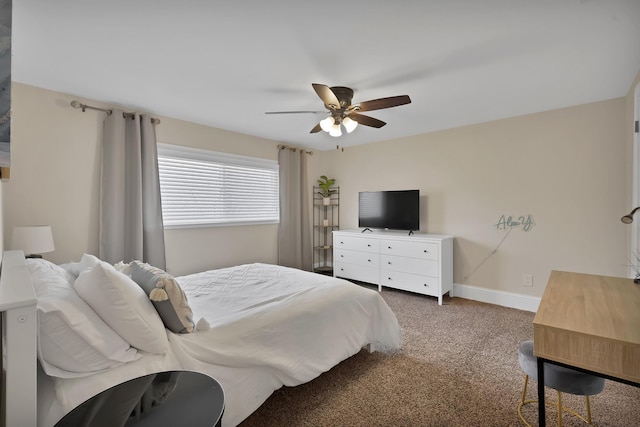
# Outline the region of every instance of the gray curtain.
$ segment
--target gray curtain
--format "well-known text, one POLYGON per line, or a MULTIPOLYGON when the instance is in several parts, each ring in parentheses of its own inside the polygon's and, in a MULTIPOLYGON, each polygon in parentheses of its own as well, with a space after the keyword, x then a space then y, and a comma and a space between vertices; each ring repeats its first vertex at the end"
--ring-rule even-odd
POLYGON ((278 265, 292 267, 304 270, 311 271, 312 267, 312 253, 311 230, 309 199, 309 191, 307 184, 307 153, 303 150, 286 147, 279 149, 278 157, 279 167, 280 199, 280 222, 278 232, 278 265))
POLYGON ((108 115, 104 122, 102 150, 101 194, 100 215, 100 258, 110 263, 124 261, 141 260, 162 269, 166 269, 164 235, 157 161, 157 151, 155 125, 150 116, 127 113, 117 110, 112 110, 112 114, 108 115))

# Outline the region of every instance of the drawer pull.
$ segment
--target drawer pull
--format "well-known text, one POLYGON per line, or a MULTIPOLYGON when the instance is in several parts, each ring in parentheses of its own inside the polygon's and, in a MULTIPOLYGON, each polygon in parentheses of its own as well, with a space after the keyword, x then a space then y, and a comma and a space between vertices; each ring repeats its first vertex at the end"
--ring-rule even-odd
POLYGON ((371 244, 367 244, 367 247, 371 247, 371 244))
POLYGON ((371 260, 369 259, 366 261, 371 262, 371 260))
POLYGON ((390 277, 388 277, 388 280, 390 281, 393 279, 390 277))
POLYGON ((392 247, 390 246, 388 246, 388 249, 392 249, 392 247))
POLYGON ((429 285, 425 283, 423 286, 425 287, 429 287, 429 285))
POLYGON ((388 265, 391 265, 392 264, 389 260, 388 263, 388 265))
POLYGON ((344 258, 344 255, 341 254, 340 257, 343 258, 344 258))
POLYGON ((425 248, 424 253, 429 253, 428 250, 427 251, 425 248))

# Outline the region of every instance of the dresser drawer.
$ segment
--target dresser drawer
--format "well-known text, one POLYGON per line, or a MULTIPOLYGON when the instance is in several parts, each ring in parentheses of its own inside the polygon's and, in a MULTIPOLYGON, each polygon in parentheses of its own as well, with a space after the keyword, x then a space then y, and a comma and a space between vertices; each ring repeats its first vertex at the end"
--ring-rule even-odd
POLYGON ((381 285, 394 288, 432 296, 439 296, 438 287, 438 278, 388 270, 382 270, 381 275, 381 285))
POLYGON ((334 276, 337 277, 352 279, 373 284, 379 284, 380 280, 380 270, 378 266, 373 268, 360 265, 346 263, 338 261, 334 261, 334 276))
POLYGON ((428 259, 412 258, 390 255, 381 255, 380 263, 382 269, 410 273, 420 275, 435 277, 439 277, 440 273, 439 272, 440 263, 436 260, 428 259))
POLYGON ((359 265, 376 268, 380 268, 380 255, 376 253, 365 252, 361 252, 349 250, 339 249, 334 249, 334 261, 340 261, 346 263, 359 265))
POLYGON ((437 260, 439 259, 438 252, 438 244, 436 243, 415 241, 393 240, 383 240, 381 243, 381 253, 390 255, 437 260))
POLYGON ((345 249, 356 251, 379 253, 380 251, 380 239, 362 237, 348 236, 343 236, 335 233, 334 238, 334 248, 345 249))

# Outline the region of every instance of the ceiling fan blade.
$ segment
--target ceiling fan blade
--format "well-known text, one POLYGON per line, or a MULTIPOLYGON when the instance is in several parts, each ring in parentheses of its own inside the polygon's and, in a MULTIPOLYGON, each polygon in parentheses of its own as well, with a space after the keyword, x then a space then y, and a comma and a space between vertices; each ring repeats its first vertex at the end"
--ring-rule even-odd
POLYGON ((322 100, 327 107, 332 110, 340 108, 340 102, 337 97, 331 89, 327 85, 313 83, 312 85, 314 89, 318 95, 322 100))
POLYGON ((360 102, 358 106, 354 109, 357 111, 369 111, 383 109, 407 104, 411 103, 411 98, 407 95, 403 95, 399 96, 395 96, 360 102))
POLYGON ((301 113, 308 114, 327 114, 327 113, 326 109, 325 111, 277 111, 265 112, 265 114, 297 114, 301 113))
POLYGON ((316 133, 321 131, 322 129, 319 123, 309 132, 312 133, 316 133))
POLYGON ((346 116, 362 125, 368 126, 376 128, 380 128, 386 125, 386 122, 376 119, 372 117, 353 112, 346 116))

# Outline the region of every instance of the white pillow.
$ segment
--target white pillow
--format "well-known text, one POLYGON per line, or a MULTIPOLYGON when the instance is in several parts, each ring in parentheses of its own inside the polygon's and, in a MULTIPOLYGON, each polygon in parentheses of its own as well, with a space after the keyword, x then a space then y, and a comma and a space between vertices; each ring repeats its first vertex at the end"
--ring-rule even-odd
POLYGON ((94 266, 102 261, 94 255, 84 253, 80 261, 61 264, 60 267, 61 267, 70 273, 76 278, 79 276, 82 271, 86 269, 94 266))
POLYGON ((132 346, 143 351, 156 354, 164 354, 168 349, 168 338, 163 322, 145 293, 132 279, 125 275, 106 262, 100 262, 94 266, 82 271, 74 283, 74 287, 82 299, 87 302, 100 317, 115 331, 132 346))
POLYGON ((31 275, 37 298, 39 332, 38 337, 38 351, 41 364, 47 375, 61 377, 78 377, 93 374, 136 359, 141 355, 114 331, 80 298, 69 282, 65 270, 45 260, 39 259, 27 259, 26 263, 31 275))

